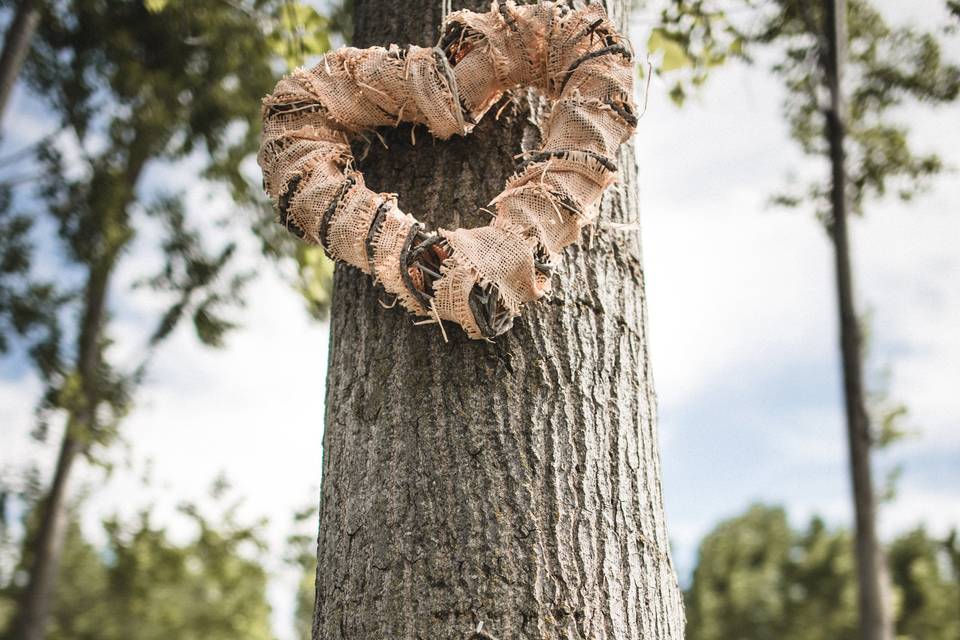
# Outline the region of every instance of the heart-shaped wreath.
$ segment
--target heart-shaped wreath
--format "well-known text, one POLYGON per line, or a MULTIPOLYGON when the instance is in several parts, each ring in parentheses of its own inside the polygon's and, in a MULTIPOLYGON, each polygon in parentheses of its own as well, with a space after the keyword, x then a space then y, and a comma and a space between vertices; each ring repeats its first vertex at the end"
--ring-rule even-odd
POLYGON ((629 43, 616 32, 599 4, 573 10, 562 4, 544 1, 530 6, 495 0, 487 14, 461 10, 446 17, 438 47, 344 48, 326 55, 312 70, 299 69, 282 80, 263 103, 263 138, 258 160, 263 172, 265 189, 277 206, 279 222, 300 238, 322 246, 331 258, 347 263, 372 276, 410 312, 441 324, 444 319, 458 323, 472 339, 492 338, 508 330, 523 304, 540 298, 549 290, 551 273, 563 248, 577 241, 583 227, 593 222, 600 196, 615 177, 617 148, 632 135, 637 123, 633 101, 633 73, 629 43), (495 218, 483 228, 429 231, 397 206, 396 194, 372 192, 354 166, 348 137, 366 130, 408 122, 425 125, 438 139, 467 134, 505 91, 518 87, 536 88, 550 101, 541 149, 526 154, 503 192, 494 199, 495 218))

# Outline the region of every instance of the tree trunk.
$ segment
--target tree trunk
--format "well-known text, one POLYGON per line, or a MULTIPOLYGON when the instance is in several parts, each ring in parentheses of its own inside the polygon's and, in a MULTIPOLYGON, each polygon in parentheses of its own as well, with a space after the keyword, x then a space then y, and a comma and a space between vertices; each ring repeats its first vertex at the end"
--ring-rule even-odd
POLYGON ((129 144, 127 162, 123 169, 125 192, 121 201, 103 211, 98 231, 102 237, 91 241, 100 244, 101 253, 89 267, 84 292, 82 311, 77 339, 77 355, 74 368, 79 378, 83 401, 77 405, 65 407, 69 413, 52 484, 44 503, 41 521, 32 544, 34 555, 27 586, 19 605, 14 635, 15 640, 43 640, 54 597, 55 584, 66 531, 68 508, 68 480, 73 463, 86 444, 95 438, 97 425, 96 414, 101 398, 99 371, 102 361, 102 336, 106 320, 108 295, 117 260, 130 237, 114 233, 119 228, 135 195, 137 184, 149 156, 149 146, 138 136, 129 144))
POLYGON ((20 605, 14 636, 15 640, 43 640, 52 602, 52 593, 67 527, 67 491, 70 472, 80 448, 78 440, 71 435, 72 426, 68 426, 63 438, 51 487, 44 501, 40 524, 32 546, 33 563, 30 572, 30 578, 20 605))
POLYGON ((73 463, 82 449, 82 441, 88 438, 98 400, 96 378, 100 354, 100 343, 107 293, 114 262, 111 258, 105 264, 90 270, 84 296, 84 308, 78 343, 78 355, 76 367, 80 377, 84 399, 83 406, 72 408, 63 437, 52 483, 43 505, 42 516, 32 543, 33 559, 28 582, 20 604, 14 638, 18 640, 43 640, 54 597, 54 591, 61 553, 65 539, 68 511, 68 482, 73 463))
POLYGON ((7 30, 2 51, 0 55, 0 123, 1 125, 9 98, 30 47, 30 41, 39 23, 40 15, 36 0, 22 0, 17 3, 13 18, 7 30))
MULTIPOLYGON (((662 503, 654 398, 648 358, 643 274, 638 234, 608 231, 601 226, 592 241, 568 251, 553 299, 527 308, 513 330, 492 344, 468 340, 458 327, 447 326, 448 344, 435 326, 413 326, 408 313, 381 307, 382 294, 360 272, 337 266, 331 324, 314 639, 460 638, 679 639, 683 636, 682 602, 670 556, 662 503)), ((479 226, 488 220, 477 210, 500 192, 513 169, 512 155, 538 144, 532 97, 519 95, 495 122, 496 105, 469 138, 436 143, 421 131, 414 147, 408 126, 385 133, 389 150, 374 147, 361 166, 372 189, 399 192, 400 206, 433 227, 479 226)), ((427 0, 394 2, 355 0, 356 45, 434 44, 443 3, 427 0)), ((619 159, 622 180, 605 195, 600 220, 631 224, 639 222, 633 146, 626 145, 619 159)), ((607 11, 625 29, 626 1, 610 0, 607 11)), ((466 2, 465 8, 488 10, 488 2, 466 2)))
POLYGON ((884 556, 876 534, 876 503, 870 460, 871 437, 863 384, 861 335, 856 313, 848 234, 844 143, 845 131, 845 110, 842 89, 842 68, 846 37, 846 19, 845 0, 824 0, 828 47, 826 74, 831 100, 827 116, 827 133, 830 151, 832 179, 831 192, 832 217, 831 232, 835 253, 841 351, 843 371, 845 404, 853 497, 855 509, 855 553, 857 562, 860 630, 862 640, 891 640, 893 636, 888 604, 887 577, 884 556))

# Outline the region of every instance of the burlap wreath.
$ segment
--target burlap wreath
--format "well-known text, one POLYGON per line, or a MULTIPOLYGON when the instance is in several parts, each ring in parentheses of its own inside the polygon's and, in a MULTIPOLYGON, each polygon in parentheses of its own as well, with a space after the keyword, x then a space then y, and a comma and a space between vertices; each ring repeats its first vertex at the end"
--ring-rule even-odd
POLYGON ((266 190, 276 204, 280 223, 306 241, 321 245, 330 257, 353 266, 374 277, 412 313, 441 323, 444 319, 459 324, 472 339, 491 338, 508 330, 523 304, 540 298, 549 290, 551 273, 563 249, 579 239, 583 227, 594 222, 598 200, 616 175, 616 152, 637 126, 633 100, 633 70, 628 43, 615 30, 598 4, 576 10, 551 2, 519 6, 500 0, 485 14, 459 10, 446 18, 438 47, 344 48, 329 54, 311 70, 299 69, 279 82, 273 94, 263 100, 263 141, 258 158, 266 190), (467 134, 504 92, 517 87, 535 87, 550 101, 540 150, 527 154, 501 194, 492 201, 496 215, 487 227, 430 232, 398 208, 395 194, 371 192, 355 168, 348 138, 365 130, 407 122, 424 125, 440 140, 467 134))

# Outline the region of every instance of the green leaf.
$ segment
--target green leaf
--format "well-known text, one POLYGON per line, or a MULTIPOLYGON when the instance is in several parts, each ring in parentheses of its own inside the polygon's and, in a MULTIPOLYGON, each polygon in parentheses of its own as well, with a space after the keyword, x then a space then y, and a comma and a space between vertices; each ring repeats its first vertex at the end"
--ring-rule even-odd
POLYGON ((282 57, 290 68, 295 67, 304 63, 307 57, 324 53, 330 49, 329 33, 330 29, 329 20, 310 6, 301 2, 286 1, 279 6, 275 15, 275 27, 268 37, 268 43, 273 52, 282 57))
POLYGON ((731 43, 729 47, 729 54, 736 56, 742 56, 744 53, 744 39, 738 35, 731 43))
POLYGON ((164 10, 168 4, 170 0, 144 0, 144 4, 147 10, 152 13, 158 13, 164 10))
POLYGON ((303 297, 312 316, 318 319, 324 318, 328 309, 330 301, 334 268, 334 263, 326 257, 322 249, 315 246, 301 244, 297 249, 296 255, 298 266, 298 289, 303 297))
POLYGON ((652 31, 648 40, 647 47, 650 53, 662 52, 663 56, 660 68, 661 73, 665 73, 687 67, 693 66, 693 60, 687 52, 684 46, 663 29, 657 28, 652 31))
POLYGON ((686 93, 684 90, 683 85, 678 83, 671 88, 669 92, 669 96, 671 100, 674 104, 678 106, 682 106, 686 98, 686 93))

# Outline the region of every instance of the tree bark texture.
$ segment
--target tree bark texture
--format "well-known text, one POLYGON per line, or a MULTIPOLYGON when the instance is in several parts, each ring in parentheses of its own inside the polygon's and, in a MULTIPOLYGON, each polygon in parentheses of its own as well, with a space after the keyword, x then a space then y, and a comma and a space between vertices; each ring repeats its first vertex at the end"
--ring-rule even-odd
MULTIPOLYGON (((638 233, 601 227, 566 254, 552 299, 527 308, 513 330, 492 344, 468 340, 458 327, 448 326, 449 343, 445 343, 436 325, 414 326, 408 313, 380 306, 386 299, 362 273, 337 267, 327 387, 314 639, 447 638, 681 639, 683 635, 682 603, 669 551, 662 501, 654 396, 648 358, 644 281, 638 233)), ((518 93, 495 122, 496 104, 470 137, 437 143, 421 129, 413 145, 409 126, 385 132, 389 151, 375 143, 360 167, 372 189, 399 192, 399 206, 433 227, 481 226, 487 214, 477 211, 501 191, 514 166, 513 155, 538 144, 538 98, 518 93)), ((355 0, 355 46, 436 43, 442 3, 431 0, 355 0)), ((639 223, 633 145, 625 145, 619 159, 621 182, 608 190, 601 208, 600 222, 639 223)), ((627 2, 610 0, 607 10, 625 31, 627 2)), ((488 11, 489 3, 474 0, 452 7, 488 11)))
POLYGON ((36 0, 20 0, 17 4, 5 37, 3 48, 0 54, 0 124, 2 122, 6 107, 20 71, 30 47, 30 42, 39 23, 40 15, 36 0))
POLYGON ((893 636, 888 583, 884 555, 876 533, 877 508, 871 466, 871 436, 864 392, 862 339, 856 311, 848 232, 844 143, 845 133, 845 110, 842 89, 843 60, 846 38, 846 21, 845 0, 824 0, 828 46, 825 72, 831 97, 830 108, 826 114, 831 166, 832 239, 834 244, 845 405, 850 465, 855 517, 855 555, 857 563, 859 627, 861 640, 891 640, 893 636))

